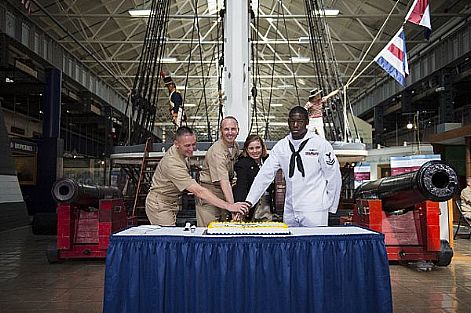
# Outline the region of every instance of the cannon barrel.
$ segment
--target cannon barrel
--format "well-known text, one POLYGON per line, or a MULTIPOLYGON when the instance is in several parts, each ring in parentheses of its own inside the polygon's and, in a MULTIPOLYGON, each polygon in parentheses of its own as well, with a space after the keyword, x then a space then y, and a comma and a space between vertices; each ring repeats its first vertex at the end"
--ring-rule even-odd
POLYGON ((82 184, 71 178, 64 178, 55 182, 52 191, 53 198, 58 202, 62 203, 63 202, 72 203, 80 205, 88 205, 90 206, 97 205, 100 199, 111 198, 122 198, 122 193, 118 188, 109 186, 94 186, 82 184))
POLYGON ((355 198, 372 199, 381 199, 383 211, 393 211, 408 208, 425 200, 437 201, 438 202, 450 200, 457 190, 459 184, 457 175, 453 168, 441 161, 429 161, 421 166, 417 171, 401 174, 396 176, 386 177, 375 181, 367 182, 359 186, 355 191, 355 198))

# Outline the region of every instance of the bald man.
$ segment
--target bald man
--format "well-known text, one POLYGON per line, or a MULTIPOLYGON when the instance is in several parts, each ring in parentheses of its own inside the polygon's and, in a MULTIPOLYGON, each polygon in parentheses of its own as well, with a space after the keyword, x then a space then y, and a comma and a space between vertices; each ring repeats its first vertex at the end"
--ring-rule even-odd
MULTIPOLYGON (((234 203, 234 199, 232 191, 232 181, 234 177, 234 165, 239 154, 239 149, 236 141, 239 131, 238 122, 234 117, 228 116, 221 121, 220 132, 220 139, 211 146, 206 153, 202 169, 200 173, 200 183, 219 197, 230 203, 234 203)), ((212 221, 218 220, 223 221, 227 219, 227 211, 221 209, 209 203, 202 198, 196 205, 198 226, 206 227, 212 221)))

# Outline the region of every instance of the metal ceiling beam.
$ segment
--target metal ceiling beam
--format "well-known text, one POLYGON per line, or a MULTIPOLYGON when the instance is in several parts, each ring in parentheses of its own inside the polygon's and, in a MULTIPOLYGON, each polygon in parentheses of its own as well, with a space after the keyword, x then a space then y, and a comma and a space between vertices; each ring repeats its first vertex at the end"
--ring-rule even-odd
MULTIPOLYGON (((362 22, 360 18, 356 17, 354 19, 358 22, 365 31, 370 37, 372 39, 374 39, 375 36, 371 33, 370 29, 362 22)), ((344 4, 347 9, 349 10, 352 15, 354 15, 355 12, 353 10, 348 4, 346 1, 344 4)))
MULTIPOLYGON (((113 14, 99 14, 91 13, 77 14, 57 13, 51 15, 54 17, 81 18, 110 18, 137 19, 144 19, 148 17, 133 17, 127 13, 113 14)), ((386 12, 385 14, 340 14, 336 16, 326 16, 327 19, 344 19, 367 18, 382 18, 387 16, 386 12)), ((467 15, 463 13, 435 13, 434 11, 433 16, 436 17, 466 17, 467 15)), ((168 17, 175 20, 182 19, 193 19, 195 15, 185 14, 180 15, 178 14, 172 14, 168 17)), ((292 15, 285 15, 285 19, 306 19, 307 15, 290 14, 292 15)), ((200 18, 205 19, 207 18, 212 19, 216 19, 219 17, 216 14, 212 15, 203 14, 197 16, 200 18)), ((283 18, 277 15, 263 15, 263 18, 268 19, 268 18, 272 19, 283 18)), ((403 19, 405 14, 392 14, 390 18, 398 18, 403 19)), ((45 14, 38 13, 34 13, 30 16, 35 17, 45 17, 45 14)))
MULTIPOLYGON (((286 79, 290 79, 293 77, 288 77, 285 75, 257 75, 257 78, 263 79, 280 78, 286 79)), ((321 76, 319 75, 296 75, 296 78, 302 79, 303 78, 307 79, 312 78, 317 78, 321 76)), ((173 80, 174 79, 186 79, 187 77, 186 75, 172 75, 173 80)), ((203 77, 203 75, 189 75, 188 74, 188 79, 199 79, 203 77)), ((130 75, 122 74, 124 75, 119 75, 119 77, 128 78, 133 78, 136 76, 134 75, 130 75)), ((215 79, 219 77, 216 75, 204 75, 204 78, 208 78, 215 79)), ((367 78, 374 78, 378 76, 374 75, 368 75, 364 74, 360 77, 367 78)), ((99 75, 99 77, 104 78, 111 78, 111 76, 109 75, 99 75)), ((349 76, 342 76, 342 78, 349 78, 349 76)), ((160 75, 156 75, 153 77, 157 77, 160 75)), ((324 76, 322 75, 322 77, 326 77, 324 76)))
MULTIPOLYGON (((143 44, 144 40, 78 40, 82 43, 93 44, 97 44, 101 43, 106 44, 129 44, 134 45, 139 44, 143 44)), ((372 41, 364 40, 332 40, 332 44, 368 44, 372 41)), ((253 43, 266 45, 271 44, 288 44, 288 40, 254 40, 253 43)), ((192 42, 190 40, 182 39, 171 39, 166 41, 166 45, 173 44, 189 44, 192 42)), ((203 45, 207 45, 222 44, 222 41, 209 40, 206 40, 199 42, 203 45)), ((300 42, 297 40, 290 40, 290 44, 296 44, 302 46, 309 46, 309 42, 300 42)), ((424 43, 428 42, 424 39, 425 40, 407 40, 407 43, 415 44, 424 43)), ((378 40, 373 44, 379 44, 384 45, 390 41, 384 40, 378 40)), ((75 43, 75 41, 67 39, 57 41, 60 43, 75 43)), ((196 38, 194 41, 198 41, 196 38)))
MULTIPOLYGON (((125 44, 124 43, 120 43, 120 45, 111 56, 111 58, 116 58, 123 48, 125 44)), ((136 31, 140 28, 140 25, 136 25, 127 36, 125 42, 129 40, 132 36, 134 36, 136 31)), ((102 42, 103 44, 107 44, 106 42, 102 42)))
MULTIPOLYGON (((284 88, 280 88, 276 87, 270 88, 272 87, 259 87, 258 90, 268 90, 275 89, 273 90, 283 91, 287 92, 292 91, 294 92, 295 88, 293 87, 288 88, 290 89, 284 88)), ((217 91, 219 89, 216 87, 209 87, 207 86, 206 88, 198 87, 188 87, 187 90, 213 90, 217 91)), ((299 87, 296 89, 300 90, 304 90, 308 91, 312 90, 312 87, 299 87)), ((365 89, 362 87, 349 87, 349 90, 360 90, 365 89)), ((114 88, 117 90, 121 90, 125 89, 127 92, 128 90, 129 89, 122 87, 118 86, 114 88)), ((167 89, 160 88, 158 89, 165 90, 167 89)))
MULTIPOLYGON (((75 27, 79 33, 81 32, 83 37, 89 39, 94 39, 96 36, 103 28, 108 22, 111 18, 107 18, 100 26, 97 30, 93 30, 94 25, 90 25, 88 20, 83 19, 79 19, 80 29, 75 25, 73 21, 70 21, 75 27), (91 33, 92 37, 89 37, 89 33, 91 33)), ((100 50, 102 54, 106 59, 111 58, 107 49, 103 45, 103 43, 99 43, 100 50)), ((120 72, 120 68, 117 64, 112 64, 114 72, 118 74, 120 72)), ((74 5, 76 1, 69 6, 69 10, 76 11, 80 11, 74 5)), ((95 50, 93 46, 89 46, 92 51, 97 53, 100 51, 95 50)), ((116 8, 114 12, 116 12, 120 7, 123 4, 124 0, 123 0, 120 5, 116 8)), ((125 34, 123 28, 118 28, 118 30, 125 34)), ((107 9, 104 3, 100 5, 107 9)), ((127 82, 123 81, 124 85, 127 82)))
MULTIPOLYGON (((107 71, 110 75, 114 76, 115 74, 105 63, 100 61, 87 47, 77 41, 73 34, 70 33, 57 19, 52 16, 50 16, 48 11, 40 4, 39 4, 37 0, 33 0, 34 3, 44 14, 49 16, 49 17, 54 23, 57 26, 68 36, 74 39, 75 42, 91 57, 95 60, 95 62, 100 64, 101 67, 107 71)), ((128 86, 120 79, 118 77, 114 77, 114 80, 118 82, 124 89, 128 90, 128 86)))
MULTIPOLYGON (((107 25, 108 23, 112 18, 113 17, 108 17, 103 21, 98 29, 99 30, 94 31, 93 34, 92 39, 95 39, 100 33, 107 25)), ((114 9, 112 13, 110 14, 116 14, 117 11, 121 9, 122 6, 126 0, 122 0, 114 9)))
MULTIPOLYGON (((169 62, 164 62, 167 64, 188 64, 188 62, 191 64, 217 64, 219 60, 210 61, 202 60, 204 61, 196 60, 181 60, 183 61, 169 62)), ((291 60, 259 60, 257 64, 291 64, 292 62, 291 60)), ((129 63, 134 64, 134 63, 138 64, 140 60, 127 60, 121 59, 119 60, 101 59, 100 62, 105 63, 129 63)), ((337 60, 336 63, 345 64, 356 63, 360 62, 358 60, 337 60)), ((83 63, 95 63, 97 60, 86 59, 80 61, 83 63)), ((294 62, 294 64, 298 65, 307 64, 311 64, 314 62, 312 61, 306 63, 298 63, 294 62)), ((371 59, 363 60, 363 63, 368 63, 372 61, 371 59)), ((326 62, 332 62, 331 60, 326 62)), ((322 61, 317 61, 320 62, 322 61)))

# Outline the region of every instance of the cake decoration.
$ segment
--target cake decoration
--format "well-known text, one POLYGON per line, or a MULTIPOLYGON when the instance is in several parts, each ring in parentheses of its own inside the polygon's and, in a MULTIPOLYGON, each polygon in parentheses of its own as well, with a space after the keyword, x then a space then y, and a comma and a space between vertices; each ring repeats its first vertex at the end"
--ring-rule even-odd
POLYGON ((207 234, 214 235, 289 235, 290 233, 287 224, 280 222, 241 222, 230 221, 226 222, 212 222, 208 225, 207 234))

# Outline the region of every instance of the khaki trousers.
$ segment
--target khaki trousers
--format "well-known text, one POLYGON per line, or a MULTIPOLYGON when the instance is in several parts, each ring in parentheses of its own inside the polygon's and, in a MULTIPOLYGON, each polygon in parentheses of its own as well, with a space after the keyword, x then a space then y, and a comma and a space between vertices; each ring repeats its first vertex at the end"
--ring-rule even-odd
MULTIPOLYGON (((225 221, 229 219, 230 214, 227 210, 216 207, 203 200, 204 199, 197 198, 196 203, 196 207, 197 227, 206 227, 213 221, 225 221)), ((208 189, 213 193, 220 199, 226 199, 218 183, 212 184, 214 183, 199 182, 202 186, 208 189)))
POLYGON ((270 204, 268 200, 266 195, 263 195, 260 200, 258 204, 256 205, 254 214, 253 219, 259 221, 272 221, 272 216, 273 218, 270 208, 270 204))
POLYGON ((146 198, 146 213, 149 220, 152 225, 169 226, 176 226, 176 216, 179 210, 177 198, 174 199, 169 197, 162 196, 154 192, 149 192, 146 198))
POLYGON ((196 203, 196 207, 197 227, 207 227, 211 222, 216 221, 228 221, 230 214, 227 210, 216 207, 208 203, 203 201, 205 200, 197 199, 196 203))

